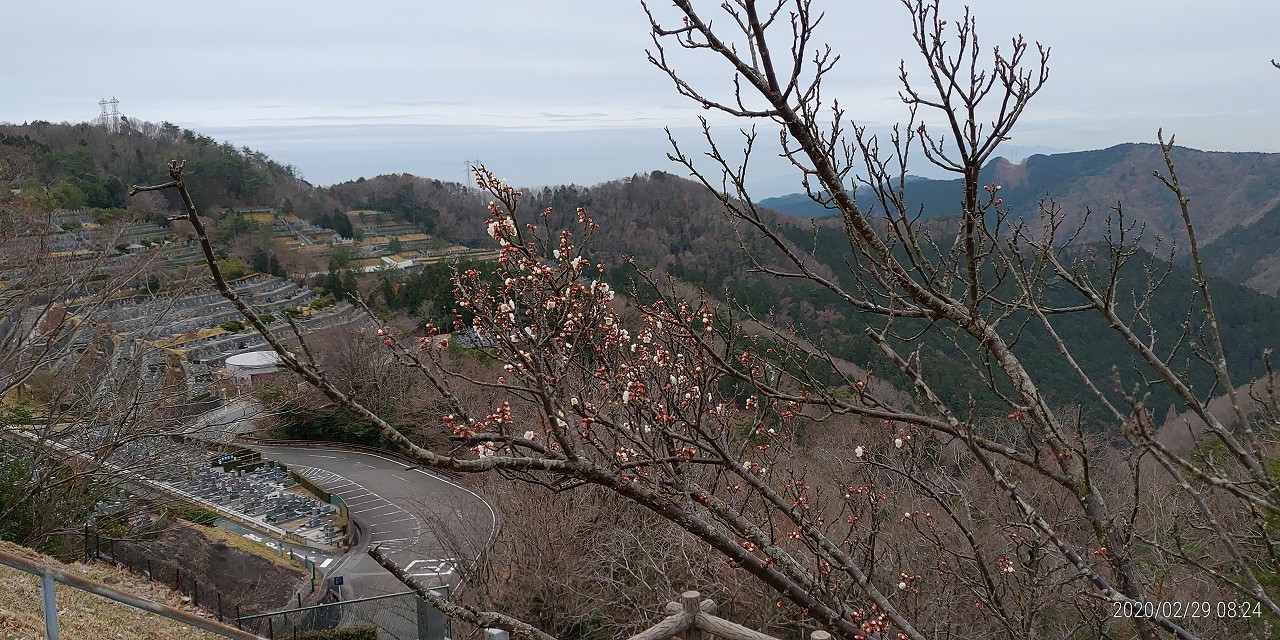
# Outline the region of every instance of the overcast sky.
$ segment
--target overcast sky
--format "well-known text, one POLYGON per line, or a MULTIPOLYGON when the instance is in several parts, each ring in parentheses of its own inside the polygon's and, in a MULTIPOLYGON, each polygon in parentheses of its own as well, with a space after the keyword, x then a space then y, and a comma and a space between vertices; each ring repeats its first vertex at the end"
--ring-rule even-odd
MULTIPOLYGON (((650 40, 644 15, 634 0, 438 0, 145 2, 49 1, 7 3, 5 37, 0 42, 0 121, 86 121, 98 115, 98 100, 115 96, 126 116, 157 122, 167 120, 222 140, 264 151, 319 185, 395 171, 460 181, 467 160, 481 160, 516 184, 593 183, 655 169, 676 170, 666 161, 665 125, 692 144, 699 110, 678 96, 667 79, 644 60, 650 40)), ((1063 0, 972 0, 984 45, 1004 44, 1018 32, 1052 47, 1050 82, 1029 107, 1011 142, 1015 156, 1034 151, 1096 149, 1124 142, 1153 142, 1157 127, 1177 133, 1179 144, 1209 150, 1280 151, 1280 73, 1269 62, 1280 55, 1280 3, 1273 0, 1063 0)), ((903 118, 896 77, 898 61, 911 56, 907 16, 898 0, 813 0, 829 14, 819 34, 844 56, 824 95, 839 98, 851 117, 877 128, 903 118)), ((756 175, 763 196, 797 190, 782 164, 764 159, 756 175)), ((722 87, 727 76, 714 59, 681 59, 690 78, 722 87)), ((943 16, 959 17, 963 3, 943 0, 943 16)))

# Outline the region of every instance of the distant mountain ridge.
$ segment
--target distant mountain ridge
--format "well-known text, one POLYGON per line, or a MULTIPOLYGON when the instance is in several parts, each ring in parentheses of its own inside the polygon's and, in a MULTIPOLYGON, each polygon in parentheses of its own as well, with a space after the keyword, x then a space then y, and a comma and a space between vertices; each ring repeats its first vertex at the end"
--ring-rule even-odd
MULTIPOLYGON (((21 169, 0 176, 0 214, 8 207, 65 208, 75 198, 92 208, 100 200, 120 207, 120 184, 160 181, 168 158, 188 158, 192 187, 211 220, 235 206, 277 206, 302 218, 319 221, 354 209, 375 209, 454 243, 475 247, 493 247, 484 227, 487 197, 473 187, 405 174, 388 174, 317 189, 259 153, 162 125, 114 136, 92 126, 41 124, 18 130, 0 127, 0 161, 21 169)), ((526 190, 521 206, 525 217, 550 207, 545 229, 572 227, 576 207, 583 206, 602 227, 592 232, 591 253, 606 264, 604 278, 625 292, 638 277, 625 258, 663 283, 667 274, 686 296, 700 289, 717 299, 729 298, 758 317, 797 327, 806 339, 824 345, 847 362, 876 371, 881 379, 904 388, 906 384, 862 332, 871 321, 825 291, 763 274, 760 265, 786 265, 777 247, 725 217, 719 198, 700 184, 660 170, 586 187, 569 185, 526 190), (747 248, 761 263, 746 257, 747 248)), ((1000 160, 988 167, 986 180, 1006 187, 1001 192, 1013 215, 1032 216, 1041 197, 1056 196, 1069 220, 1078 220, 1087 205, 1102 213, 1123 198, 1129 219, 1145 220, 1152 234, 1180 235, 1176 204, 1149 172, 1163 166, 1153 145, 1123 145, 1102 151, 1030 157, 1019 165, 1000 160)), ((1220 273, 1230 271, 1253 283, 1265 280, 1274 260, 1268 246, 1280 231, 1274 187, 1280 156, 1269 154, 1217 154, 1178 149, 1179 173, 1192 195, 1209 264, 1220 273)), ((1260 375, 1255 354, 1280 344, 1280 299, 1222 283, 1215 286, 1215 298, 1234 352, 1233 375, 1245 380, 1260 375)), ((843 281, 857 268, 837 220, 808 221, 766 210, 767 223, 778 229, 797 252, 813 255, 815 269, 829 280, 843 281)), ((931 344, 924 356, 938 376, 937 391, 950 402, 965 404, 973 393, 972 374, 961 358, 948 357, 946 344, 931 344)), ((1108 342, 1106 324, 1084 321, 1070 325, 1071 344, 1079 346, 1086 369, 1103 377, 1122 347, 1108 342)), ((1178 335, 1186 310, 1197 305, 1186 270, 1177 271, 1161 295, 1155 330, 1162 335, 1178 335)), ((955 181, 915 179, 908 184, 908 200, 936 219, 957 213, 959 194, 955 181)), ((1028 331, 1017 348, 1028 364, 1057 365, 1055 347, 1028 331)), ((1056 400, 1068 405, 1083 392, 1066 379, 1056 381, 1056 400)), ((1147 282, 1139 258, 1125 278, 1126 291, 1147 282)), ((152 202, 161 221, 176 203, 152 202)), ((1098 237, 1100 214, 1085 228, 1089 239, 1098 237)), ((1155 388, 1152 405, 1164 406, 1168 398, 1155 388)), ((642 285, 635 293, 641 301, 652 298, 642 285)), ((864 207, 872 202, 867 194, 858 194, 864 207)), ((984 412, 998 406, 978 404, 984 412)))
MULTIPOLYGON (((1060 206, 1066 229, 1082 228, 1082 240, 1096 240, 1105 236, 1107 215, 1120 206, 1127 220, 1144 225, 1148 247, 1162 237, 1162 250, 1167 252, 1169 239, 1178 242, 1177 260, 1185 260, 1187 240, 1175 198, 1151 173, 1165 170, 1158 145, 1127 143, 1101 150, 1032 156, 1016 164, 998 157, 983 170, 983 182, 1002 185, 1001 197, 1014 218, 1035 219, 1041 202, 1050 200, 1060 206), (1085 210, 1093 212, 1086 222, 1085 210)), ((1176 147, 1172 154, 1180 179, 1189 196, 1193 220, 1206 264, 1211 272, 1273 296, 1280 294, 1280 255, 1273 250, 1280 238, 1280 154, 1253 152, 1212 152, 1176 147)), ((906 197, 912 208, 923 207, 924 218, 941 218, 959 215, 959 180, 920 179, 908 180, 906 197)), ((760 204, 800 217, 812 218, 825 211, 801 193, 763 200, 760 204)), ((859 191, 859 203, 874 209, 870 194, 859 191)))

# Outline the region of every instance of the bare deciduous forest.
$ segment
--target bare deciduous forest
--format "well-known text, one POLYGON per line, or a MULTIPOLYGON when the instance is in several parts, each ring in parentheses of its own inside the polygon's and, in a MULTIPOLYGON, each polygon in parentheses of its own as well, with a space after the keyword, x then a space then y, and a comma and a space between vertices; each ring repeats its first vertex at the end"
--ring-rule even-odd
MULTIPOLYGON (((839 637, 1268 637, 1278 615, 1276 398, 1269 380, 1242 391, 1227 369, 1223 334, 1194 236, 1194 207, 1171 160, 1154 171, 1185 226, 1196 294, 1180 335, 1155 334, 1148 313, 1167 273, 1148 263, 1139 295, 1117 296, 1125 267, 1142 256, 1140 233, 1117 209, 1105 213, 1106 244, 1077 246, 1058 206, 1044 201, 1036 219, 1008 218, 998 184, 981 184, 980 172, 1048 78, 1049 50, 1016 36, 997 47, 979 46, 975 16, 943 19, 936 1, 906 0, 919 59, 903 63, 901 96, 909 117, 888 140, 866 136, 853 107, 823 93, 823 80, 839 57, 821 41, 821 14, 807 2, 737 2, 706 10, 680 0, 671 7, 646 6, 654 38, 650 58, 685 98, 779 136, 811 195, 839 213, 849 275, 828 276, 805 247, 781 235, 744 193, 744 171, 708 132, 709 159, 685 155, 676 139, 672 156, 716 193, 756 272, 799 286, 826 289, 852 310, 875 317, 864 332, 909 385, 894 390, 867 371, 852 372, 807 337, 665 281, 636 274, 649 300, 623 302, 589 248, 598 223, 582 208, 562 227, 552 211, 525 211, 520 191, 479 167, 476 182, 492 196, 486 230, 503 252, 491 278, 472 268, 456 274, 459 317, 418 337, 377 329, 386 349, 448 408, 438 424, 450 445, 424 449, 335 384, 308 357, 271 342, 290 369, 428 467, 467 473, 488 473, 515 483, 503 510, 529 524, 497 547, 470 607, 451 605, 460 618, 531 634, 530 620, 572 636, 575 626, 601 622, 567 616, 571 601, 595 602, 592 615, 607 617, 614 606, 644 608, 667 597, 661 590, 694 586, 747 603, 743 618, 765 627, 826 630, 839 637), (962 214, 951 228, 921 226, 904 195, 907 154, 917 154, 960 177, 962 214), (1098 376, 1085 372, 1055 328, 1080 314, 1101 317, 1141 365, 1098 376), (967 359, 972 387, 1000 399, 999 415, 939 397, 921 352, 924 333, 945 337, 967 359), (1089 405, 1056 405, 1013 347, 1030 330, 1050 336, 1065 368, 1090 390, 1089 405), (496 371, 461 373, 446 335, 466 331, 487 339, 496 371), (733 82, 699 87, 680 73, 687 56, 713 57, 733 82), (1146 400, 1153 387, 1167 389, 1197 422, 1157 423, 1146 400), (1189 354, 1212 370, 1212 388, 1190 386, 1177 358, 1189 354), (560 586, 548 602, 512 592, 534 577, 560 586), (848 191, 855 179, 872 189, 882 216, 870 216, 848 191), (1226 413, 1208 411, 1210 398, 1227 396, 1226 413), (499 607, 527 622, 478 611, 499 607), (1070 292, 1069 304, 1048 298, 1050 290, 1070 292), (1085 421, 1100 413, 1104 429, 1085 421)), ((268 328, 243 304, 240 311, 264 334, 268 328)), ((174 166, 174 185, 185 195, 181 166, 174 166)), ((1161 137, 1167 161, 1173 139, 1161 137)))
POLYGON ((485 166, 473 167, 476 190, 402 174, 315 189, 266 156, 165 124, 131 123, 120 132, 34 123, 0 140, 0 396, 15 400, 1 413, 0 477, 0 536, 52 551, 107 492, 95 467, 140 439, 173 434, 188 403, 177 364, 142 341, 117 340, 110 308, 122 299, 196 287, 207 278, 279 356, 290 377, 257 396, 276 413, 276 434, 393 447, 427 468, 461 475, 501 513, 501 530, 450 601, 424 590, 420 594, 472 633, 487 626, 538 639, 628 637, 664 619, 663 604, 692 588, 718 602, 718 616, 784 639, 822 630, 840 638, 1273 638, 1280 616, 1280 415, 1269 348, 1280 309, 1210 275, 1223 272, 1262 291, 1273 284, 1247 228, 1215 216, 1205 239, 1197 239, 1197 216, 1238 192, 1198 193, 1179 177, 1180 150, 1163 130, 1149 167, 1124 166, 1162 206, 1077 208, 1010 187, 998 153, 1050 77, 1050 48, 1020 35, 985 32, 981 14, 931 0, 901 0, 914 53, 898 71, 904 120, 886 137, 862 127, 858 104, 836 95, 829 78, 846 60, 812 0, 642 3, 652 38, 647 59, 680 97, 706 110, 701 140, 670 138, 672 168, 586 189, 571 186, 522 191, 485 166), (370 209, 462 246, 498 250, 497 261, 458 261, 404 277, 343 271, 351 255, 300 259, 234 209, 264 202, 356 240, 347 208, 370 209), (348 296, 368 316, 358 337, 342 326, 309 332, 257 310, 235 291, 249 270, 304 274, 333 301, 348 296), (778 150, 793 165, 809 198, 833 216, 804 223, 759 206, 746 188, 752 157, 778 150), (119 225, 142 220, 189 229, 202 267, 177 277, 144 254, 130 255, 119 225), (111 213, 78 231, 89 252, 54 251, 28 229, 54 227, 51 211, 86 208, 111 213), (906 174, 923 161, 956 178, 922 187, 906 174), (51 443, 79 433, 82 465, 51 443), (163 171, 146 160, 160 152, 186 154, 163 171), (688 69, 720 69, 714 83, 688 69), (725 120, 742 131, 721 136, 725 120))

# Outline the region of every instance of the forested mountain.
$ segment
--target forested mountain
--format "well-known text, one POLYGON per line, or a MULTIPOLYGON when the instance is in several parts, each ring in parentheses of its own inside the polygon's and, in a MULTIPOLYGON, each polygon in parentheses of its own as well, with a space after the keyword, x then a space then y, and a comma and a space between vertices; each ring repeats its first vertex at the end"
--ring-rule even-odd
MULTIPOLYGON (((601 226, 592 238, 592 249, 605 260, 614 285, 625 286, 636 274, 620 260, 629 256, 640 269, 669 275, 722 299, 731 299, 755 316, 795 327, 813 342, 825 345, 840 357, 902 387, 906 384, 862 332, 875 318, 853 311, 828 291, 756 274, 743 248, 776 264, 779 257, 757 234, 736 228, 723 214, 719 201, 701 185, 659 171, 588 187, 565 186, 527 191, 525 202, 528 219, 550 206, 549 227, 567 226, 576 207, 583 206, 601 226)), ((1280 301, 1222 278, 1214 283, 1226 334, 1233 337, 1228 349, 1234 375, 1243 381, 1263 374, 1260 355, 1265 348, 1280 346, 1280 301)), ((350 207, 361 206, 371 194, 412 193, 421 198, 422 206, 436 212, 441 228, 458 229, 457 239, 480 247, 491 240, 484 235, 482 206, 450 186, 404 176, 387 176, 333 187, 331 192, 350 207), (355 200, 343 196, 359 192, 355 200)), ((1135 257, 1121 275, 1119 300, 1131 300, 1143 294, 1152 274, 1173 269, 1152 305, 1151 320, 1156 335, 1177 336, 1198 301, 1186 266, 1166 264, 1147 252, 1135 257)), ((764 215, 800 250, 813 253, 823 272, 852 287, 854 276, 847 263, 849 249, 841 227, 833 220, 808 221, 765 211, 764 215)), ((945 399, 960 407, 971 401, 978 412, 993 412, 998 403, 975 383, 972 368, 950 336, 930 333, 923 341, 923 359, 941 381, 938 387, 945 399)), ((1096 379, 1107 380, 1113 366, 1129 373, 1140 363, 1115 358, 1117 353, 1130 353, 1107 325, 1091 314, 1062 322, 1061 334, 1076 351, 1082 367, 1096 379)), ((1035 375, 1052 383, 1051 397, 1067 406, 1089 392, 1071 371, 1062 368, 1056 346, 1033 324, 1015 342, 1016 350, 1035 375)), ((1212 373, 1188 353, 1184 363, 1199 391, 1212 392, 1212 373)), ((1079 304, 1061 283, 1051 286, 1050 300, 1059 304, 1079 304)), ((1167 388, 1153 385, 1151 405, 1163 409, 1173 400, 1167 388)), ((941 195, 948 182, 921 182, 941 195)), ((914 333, 912 322, 899 327, 904 334, 914 333)), ((1092 248, 1086 243, 1072 250, 1085 253, 1092 248)), ((1021 322, 1010 320, 1010 327, 1022 327, 1021 322)))
MULTIPOLYGON (((1082 227, 1084 240, 1098 240, 1105 234, 1107 217, 1121 203, 1126 220, 1144 224, 1148 248, 1154 248, 1156 238, 1164 238, 1161 254, 1168 252, 1170 239, 1177 241, 1179 253, 1175 260, 1185 263, 1186 234, 1173 196, 1151 173, 1162 166, 1158 144, 1123 144, 1102 150, 1033 156, 1016 165, 998 157, 983 170, 982 183, 1002 185, 1001 197, 1013 218, 1035 219, 1041 203, 1049 199, 1061 207, 1067 229, 1082 227), (1086 222, 1085 211, 1092 211, 1086 222)), ((1280 233, 1280 154, 1208 152, 1179 147, 1172 150, 1179 177, 1189 192, 1197 236, 1211 272, 1271 295, 1280 294, 1280 256, 1272 250, 1280 233)), ((920 209, 926 219, 959 215, 959 180, 915 179, 907 181, 906 196, 912 210, 920 209)), ((818 217, 823 211, 800 193, 767 200, 761 203, 804 217, 818 217)), ((877 206, 868 189, 858 190, 859 203, 874 210, 877 206)))
MULTIPOLYGON (((40 123, 0 126, 0 151, 7 198, 28 207, 59 208, 140 206, 158 211, 177 209, 178 202, 126 200, 126 184, 163 182, 169 158, 187 160, 190 186, 206 213, 232 207, 277 206, 330 227, 349 210, 375 210, 458 244, 487 248, 485 199, 473 187, 405 174, 385 175, 317 189, 296 177, 295 172, 258 153, 165 124, 132 123, 118 134, 89 124, 63 125, 40 123)), ((592 252, 604 259, 610 280, 624 290, 637 274, 623 259, 630 258, 642 271, 666 274, 721 299, 730 299, 759 317, 793 325, 805 336, 852 363, 894 381, 894 370, 862 334, 871 318, 852 312, 829 292, 799 287, 755 273, 743 247, 769 263, 780 256, 754 232, 742 231, 724 216, 718 198, 693 182, 659 171, 587 187, 570 185, 526 190, 523 202, 528 221, 549 207, 548 227, 566 226, 581 206, 601 225, 592 238, 592 252)), ((1103 151, 1033 157, 1016 166, 999 159, 986 169, 1013 215, 1033 216, 1040 198, 1053 196, 1073 225, 1088 206, 1095 210, 1084 240, 1097 239, 1107 208, 1123 201, 1126 217, 1147 223, 1149 234, 1179 237, 1176 203, 1150 174, 1159 150, 1151 145, 1124 145, 1103 151)), ((1178 150, 1179 173, 1195 198, 1192 205, 1211 268, 1232 280, 1256 286, 1279 268, 1267 246, 1280 230, 1280 196, 1272 193, 1280 182, 1280 155, 1226 154, 1178 150)), ((1236 377, 1242 380, 1262 374, 1261 350, 1280 345, 1280 301, 1224 280, 1216 285, 1236 377)), ((762 213, 794 246, 812 254, 825 274, 849 285, 852 280, 842 228, 832 220, 805 220, 766 210, 762 213)), ((982 393, 973 393, 972 371, 946 335, 925 338, 924 357, 944 381, 939 388, 948 399, 963 404, 971 393, 978 409, 994 407, 982 393)), ((1114 361, 1119 345, 1101 323, 1066 322, 1066 338, 1079 349, 1083 368, 1105 380, 1111 367, 1131 364, 1114 361)), ((1047 380, 1055 381, 1054 396, 1066 405, 1086 392, 1070 373, 1052 369, 1054 345, 1032 328, 1015 345, 1026 362, 1047 380)), ((1196 298, 1177 259, 1174 273, 1157 298, 1151 319, 1157 334, 1178 335, 1196 298)), ((944 218, 956 212, 957 182, 916 179, 908 182, 908 199, 932 218, 944 218)), ((1129 296, 1147 285, 1148 267, 1158 270, 1164 265, 1144 254, 1127 270, 1122 286, 1129 296)), ((391 307, 409 310, 447 288, 442 280, 415 296, 395 294, 391 307)), ((364 288, 376 297, 397 290, 375 282, 364 288)), ((1167 405, 1167 391, 1156 387, 1152 406, 1167 405)), ((1058 302, 1069 302, 1065 291, 1057 290, 1058 302)))
POLYGON ((425 232, 439 235, 464 244, 477 242, 483 237, 484 201, 473 187, 469 189, 463 185, 407 174, 389 174, 369 179, 363 178, 334 185, 325 191, 346 210, 371 210, 382 211, 395 218, 416 224, 425 232))
POLYGON ((151 193, 132 200, 127 197, 128 185, 161 183, 168 180, 167 163, 175 158, 186 162, 186 174, 198 206, 207 211, 236 207, 286 207, 307 215, 331 212, 336 206, 326 195, 298 177, 295 168, 272 161, 263 153, 214 139, 166 122, 161 124, 138 121, 125 121, 118 132, 90 123, 69 124, 38 121, 20 125, 0 123, 0 186, 21 191, 15 195, 21 205, 43 209, 121 209, 131 206, 148 210, 178 210, 179 204, 172 192, 151 193))

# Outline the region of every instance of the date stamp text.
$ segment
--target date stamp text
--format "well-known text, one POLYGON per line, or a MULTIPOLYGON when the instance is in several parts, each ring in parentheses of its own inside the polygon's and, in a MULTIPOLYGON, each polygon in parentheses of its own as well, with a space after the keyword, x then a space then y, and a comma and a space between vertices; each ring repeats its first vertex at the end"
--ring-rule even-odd
POLYGON ((1109 603, 1111 618, 1163 618, 1168 619, 1191 618, 1230 618, 1239 619, 1258 618, 1262 616, 1260 603, 1255 601, 1239 600, 1228 600, 1224 601, 1130 601, 1109 603))

